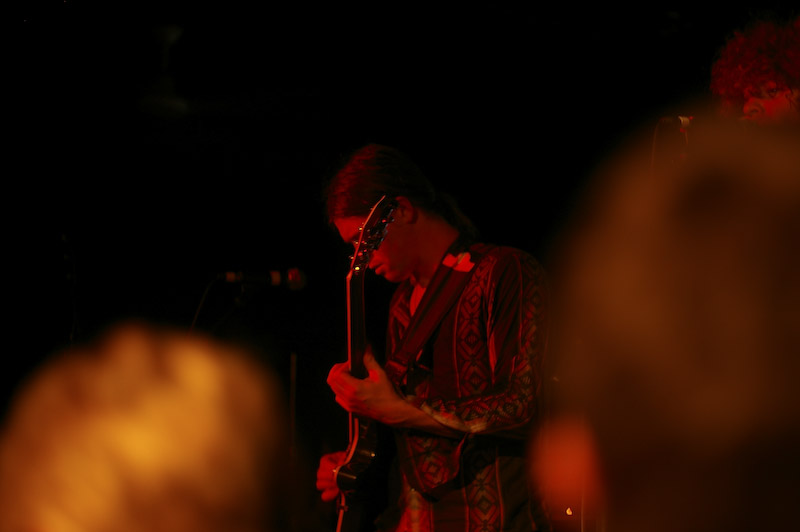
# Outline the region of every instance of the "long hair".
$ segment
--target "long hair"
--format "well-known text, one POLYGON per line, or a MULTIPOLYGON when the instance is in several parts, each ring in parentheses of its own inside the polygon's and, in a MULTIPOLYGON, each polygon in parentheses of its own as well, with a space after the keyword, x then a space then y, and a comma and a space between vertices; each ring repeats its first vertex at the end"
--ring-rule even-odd
POLYGON ((414 162, 398 149, 378 144, 369 144, 353 152, 325 187, 325 203, 328 222, 332 224, 335 219, 353 216, 366 216, 374 204, 384 195, 394 198, 404 196, 416 207, 439 216, 456 228, 466 237, 477 238, 478 232, 471 220, 461 211, 456 202, 449 194, 439 191, 414 162))

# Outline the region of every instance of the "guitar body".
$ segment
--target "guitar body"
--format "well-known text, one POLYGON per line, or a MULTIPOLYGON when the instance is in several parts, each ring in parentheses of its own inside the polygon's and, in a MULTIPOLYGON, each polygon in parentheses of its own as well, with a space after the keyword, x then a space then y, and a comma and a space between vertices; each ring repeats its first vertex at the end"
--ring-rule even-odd
POLYGON ((388 504, 388 477, 391 460, 394 455, 394 441, 390 429, 384 425, 352 415, 351 422, 357 424, 358 438, 352 442, 348 452, 348 461, 337 469, 336 479, 341 491, 339 502, 337 525, 336 532, 374 532, 376 519, 388 504))
MULTIPOLYGON (((340 490, 336 532, 375 532, 375 520, 387 505, 388 469, 393 456, 394 442, 390 429, 384 425, 350 413, 349 418, 349 443, 345 460, 335 471, 336 482, 340 490)), ((368 376, 362 360, 367 347, 364 315, 364 299, 363 294, 364 278, 371 253, 379 247, 385 235, 394 204, 384 196, 372 209, 362 228, 347 278, 348 358, 350 373, 359 379, 368 376)))

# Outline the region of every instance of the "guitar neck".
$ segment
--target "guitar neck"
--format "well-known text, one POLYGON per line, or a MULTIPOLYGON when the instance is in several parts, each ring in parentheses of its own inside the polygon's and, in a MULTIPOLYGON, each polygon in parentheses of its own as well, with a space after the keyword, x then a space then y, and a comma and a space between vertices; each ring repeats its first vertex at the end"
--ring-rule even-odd
MULTIPOLYGON (((334 472, 336 482, 340 489, 337 532, 366 532, 374 529, 374 523, 377 513, 387 502, 380 486, 385 485, 386 475, 379 472, 378 461, 384 466, 388 463, 382 452, 378 452, 379 426, 366 419, 361 419, 350 411, 349 416, 349 444, 345 460, 334 472), (354 500, 350 500, 350 494, 361 493, 354 500), (376 477, 381 477, 381 481, 377 484, 376 477), (370 489, 364 489, 368 484, 370 489)), ((346 279, 348 362, 350 372, 354 377, 362 379, 368 376, 364 363, 364 355, 367 349, 364 304, 364 275, 368 268, 370 256, 380 245, 386 233, 387 226, 391 221, 391 214, 395 207, 395 201, 383 196, 373 207, 363 226, 359 229, 360 235, 355 247, 350 269, 346 279)))
POLYGON ((363 362, 363 357, 366 350, 366 338, 364 306, 364 278, 363 271, 357 272, 350 272, 347 276, 347 313, 348 327, 347 331, 348 339, 348 360, 351 374, 358 378, 364 378, 368 375, 363 362))

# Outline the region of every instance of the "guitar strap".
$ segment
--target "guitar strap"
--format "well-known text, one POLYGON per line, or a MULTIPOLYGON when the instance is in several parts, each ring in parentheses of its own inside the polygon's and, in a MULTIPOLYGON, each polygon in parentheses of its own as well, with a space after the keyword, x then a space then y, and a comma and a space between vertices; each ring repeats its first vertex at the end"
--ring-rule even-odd
POLYGON ((465 249, 463 242, 458 241, 453 244, 434 274, 416 311, 410 321, 403 340, 395 355, 388 360, 384 369, 394 383, 404 383, 412 362, 417 360, 424 345, 436 329, 443 318, 459 298, 482 256, 477 249, 479 245, 473 245, 465 249))

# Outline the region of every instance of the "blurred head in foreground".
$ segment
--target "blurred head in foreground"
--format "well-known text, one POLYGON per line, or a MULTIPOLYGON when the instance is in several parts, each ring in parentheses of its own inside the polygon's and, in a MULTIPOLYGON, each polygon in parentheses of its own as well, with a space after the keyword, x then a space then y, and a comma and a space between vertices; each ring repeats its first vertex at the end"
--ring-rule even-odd
POLYGON ((3 531, 38 532, 214 531, 247 532, 280 530, 285 516, 280 516, 287 489, 277 489, 284 476, 286 427, 280 383, 248 354, 210 340, 133 325, 121 325, 94 344, 60 354, 34 376, 17 397, 0 437, 0 527, 3 531))
POLYGON ((595 177, 594 187, 564 239, 559 262, 555 268, 559 310, 556 320, 557 404, 554 424, 535 441, 533 471, 555 505, 584 498, 605 512, 608 528, 617 532, 789 530, 794 524, 793 509, 800 495, 800 292, 800 142, 796 131, 743 128, 734 124, 708 126, 694 133, 689 159, 681 165, 654 174, 649 168, 647 142, 631 145, 595 177))

